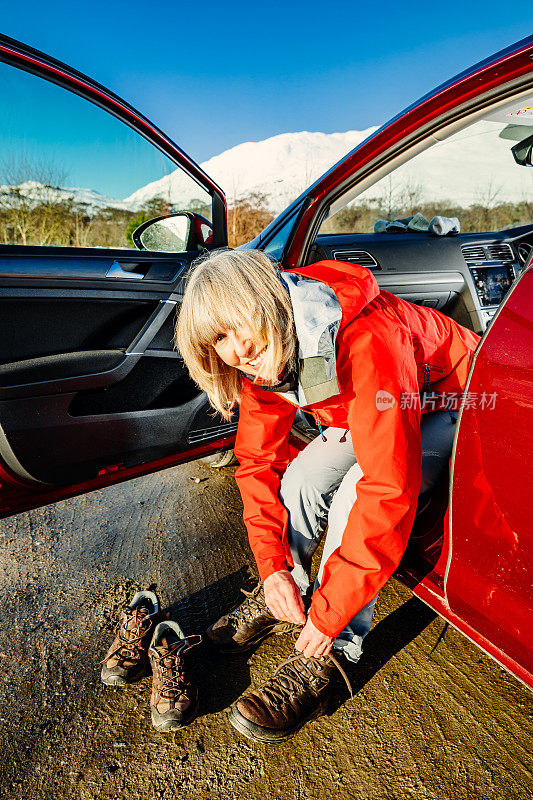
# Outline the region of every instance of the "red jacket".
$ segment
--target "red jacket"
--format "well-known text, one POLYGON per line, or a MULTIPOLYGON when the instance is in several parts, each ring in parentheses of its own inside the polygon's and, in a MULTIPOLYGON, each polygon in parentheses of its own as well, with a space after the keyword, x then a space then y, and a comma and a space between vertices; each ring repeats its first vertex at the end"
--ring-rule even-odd
MULTIPOLYGON (((415 514, 421 479, 420 403, 404 400, 418 397, 427 376, 430 391, 460 394, 464 389, 471 359, 480 337, 433 309, 415 306, 385 291, 380 291, 372 272, 357 265, 334 261, 324 261, 299 269, 286 271, 327 284, 338 301, 340 322, 335 341, 336 378, 326 375, 317 395, 326 397, 300 406, 311 412, 323 425, 349 429, 357 461, 364 473, 357 485, 357 499, 349 515, 341 546, 327 559, 320 588, 313 593, 310 617, 315 626, 326 635, 336 636, 362 607, 374 597, 397 567, 408 541, 415 514)), ((240 465, 235 475, 243 499, 245 524, 262 581, 274 572, 294 566, 287 541, 288 514, 278 495, 280 480, 289 462, 289 436, 296 409, 295 404, 281 395, 244 379, 235 453, 240 465)), ((300 379, 310 363, 313 373, 307 383, 309 395, 316 398, 316 375, 325 371, 319 356, 300 363, 300 379)))

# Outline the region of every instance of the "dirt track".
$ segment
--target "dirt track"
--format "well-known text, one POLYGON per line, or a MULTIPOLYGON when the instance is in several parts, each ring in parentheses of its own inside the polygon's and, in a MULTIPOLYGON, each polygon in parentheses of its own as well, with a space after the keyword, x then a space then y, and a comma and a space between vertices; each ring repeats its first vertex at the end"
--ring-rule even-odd
POLYGON ((252 744, 238 735, 225 719, 229 705, 251 685, 263 680, 292 647, 287 635, 268 640, 251 657, 217 657, 197 647, 194 665, 202 697, 200 718, 178 734, 160 735, 151 728, 148 704, 150 678, 123 691, 100 685, 98 662, 107 648, 118 609, 139 588, 156 587, 164 604, 188 633, 200 632, 238 599, 240 587, 250 585, 252 561, 241 519, 240 500, 229 468, 218 473, 201 464, 193 463, 0 522, 0 662, 2 666, 0 798, 145 800, 162 797, 318 800, 340 798, 380 799, 531 799, 531 694, 453 629, 444 630, 444 623, 394 581, 381 594, 376 623, 367 640, 364 657, 352 674, 355 698, 351 701, 342 687, 334 697, 328 715, 305 727, 294 739, 273 747, 252 744))

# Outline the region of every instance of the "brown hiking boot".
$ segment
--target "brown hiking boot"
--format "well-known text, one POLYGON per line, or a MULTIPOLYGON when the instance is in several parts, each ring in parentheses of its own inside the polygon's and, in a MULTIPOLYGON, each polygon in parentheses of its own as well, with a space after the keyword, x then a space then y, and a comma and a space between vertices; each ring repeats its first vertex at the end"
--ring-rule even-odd
POLYGON ((154 626, 160 620, 160 606, 156 593, 149 591, 142 591, 135 594, 131 602, 123 608, 120 618, 115 630, 115 637, 105 657, 102 661, 101 678, 102 682, 108 685, 125 685, 139 680, 149 673, 147 650, 151 639, 154 626))
POLYGON ((350 682, 339 662, 345 658, 340 654, 306 658, 301 652, 294 650, 293 654, 280 665, 272 677, 264 685, 238 701, 231 708, 229 718, 230 722, 235 729, 248 738, 263 742, 275 742, 290 738, 294 734, 307 722, 314 719, 324 712, 333 687, 335 673, 339 670, 352 695, 350 682))
POLYGON ((266 605, 263 584, 259 583, 251 592, 241 589, 246 598, 234 611, 222 617, 207 629, 206 634, 208 641, 215 646, 221 653, 234 653, 248 650, 270 635, 275 632, 279 633, 292 630, 294 626, 290 623, 279 621, 272 614, 266 605))
POLYGON ((182 728, 194 719, 197 713, 199 703, 198 690, 187 675, 185 656, 191 649, 202 641, 202 637, 197 635, 186 638, 177 622, 163 621, 156 627, 149 651, 149 656, 153 674, 153 681, 150 702, 153 727, 160 732, 169 732, 182 728))

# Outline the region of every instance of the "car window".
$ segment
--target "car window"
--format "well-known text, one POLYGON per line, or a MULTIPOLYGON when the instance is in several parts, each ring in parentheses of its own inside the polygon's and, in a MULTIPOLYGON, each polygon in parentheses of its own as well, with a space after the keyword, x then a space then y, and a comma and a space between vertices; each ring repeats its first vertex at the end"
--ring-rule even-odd
POLYGON ((292 230, 299 209, 295 209, 290 215, 288 219, 274 234, 271 239, 269 239, 266 245, 262 246, 263 251, 274 259, 281 259, 288 238, 292 230))
POLYGON ((211 219, 211 196, 149 142, 115 117, 79 96, 43 79, 0 63, 0 244, 55 246, 132 248, 131 232, 145 220, 176 210, 193 210, 211 219))
POLYGON ((353 190, 335 203, 335 212, 322 222, 319 234, 393 232, 402 228, 386 224, 420 215, 411 224, 421 229, 436 216, 458 219, 461 232, 472 232, 498 230, 531 223, 533 219, 533 167, 517 164, 511 148, 521 146, 524 152, 532 145, 533 125, 533 96, 529 101, 523 99, 499 111, 490 113, 446 139, 438 142, 399 167, 354 198, 353 190))

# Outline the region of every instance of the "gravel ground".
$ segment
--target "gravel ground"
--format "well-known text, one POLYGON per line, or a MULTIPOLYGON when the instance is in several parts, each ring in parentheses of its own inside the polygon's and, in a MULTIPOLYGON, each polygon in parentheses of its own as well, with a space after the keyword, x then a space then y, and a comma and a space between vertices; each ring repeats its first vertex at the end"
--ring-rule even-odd
POLYGON ((392 580, 381 594, 374 627, 366 641, 365 655, 352 673, 354 700, 340 684, 326 715, 303 728, 293 740, 273 746, 255 744, 239 736, 227 722, 228 706, 250 687, 263 680, 292 649, 289 635, 273 637, 248 657, 219 657, 203 648, 194 648, 192 663, 201 694, 200 717, 187 728, 174 734, 158 734, 151 728, 149 708, 150 678, 123 690, 100 684, 98 663, 107 649, 119 610, 138 588, 156 588, 165 607, 189 634, 199 632, 238 601, 240 587, 251 587, 254 572, 231 467, 217 472, 196 462, 0 521, 0 662, 2 666, 0 798, 147 800, 164 797, 316 800, 350 798, 365 800, 438 799, 531 800, 531 693, 392 580))

